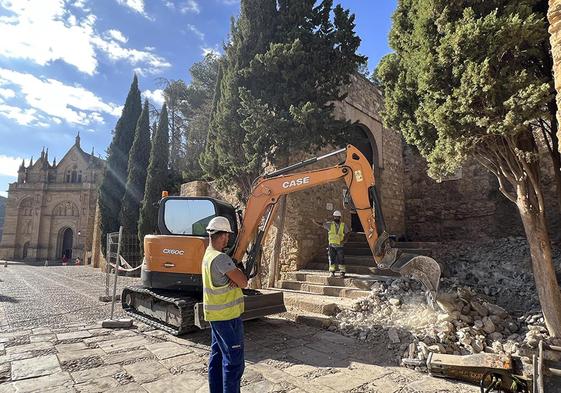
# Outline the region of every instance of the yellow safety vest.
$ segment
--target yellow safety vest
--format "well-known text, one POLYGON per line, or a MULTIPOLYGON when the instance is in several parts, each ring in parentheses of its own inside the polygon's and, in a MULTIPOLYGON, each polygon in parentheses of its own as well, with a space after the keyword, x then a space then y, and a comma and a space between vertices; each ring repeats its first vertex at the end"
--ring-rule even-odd
POLYGON ((220 286, 214 286, 212 282, 211 265, 213 260, 222 253, 214 249, 209 245, 204 255, 202 264, 203 286, 203 303, 204 317, 206 321, 224 321, 233 319, 239 317, 244 311, 244 300, 241 288, 233 288, 228 285, 220 286))
POLYGON ((336 226, 334 222, 332 222, 330 226, 329 234, 328 236, 328 240, 330 245, 340 246, 344 238, 344 223, 341 222, 339 225, 339 229, 337 232, 336 227, 336 226))

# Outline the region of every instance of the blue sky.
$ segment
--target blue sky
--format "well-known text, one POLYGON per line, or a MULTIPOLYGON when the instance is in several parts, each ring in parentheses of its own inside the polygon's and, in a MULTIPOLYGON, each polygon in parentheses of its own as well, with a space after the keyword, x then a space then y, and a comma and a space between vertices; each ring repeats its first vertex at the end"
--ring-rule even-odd
MULTIPOLYGON (((134 72, 138 73, 140 86, 144 95, 159 107, 162 101, 158 78, 189 80, 187 69, 209 51, 221 51, 229 30, 231 17, 239 14, 239 0, 0 0, 0 195, 5 196, 9 183, 15 181, 19 165, 24 158, 27 164, 32 156, 38 157, 43 146, 49 149, 49 157, 60 159, 74 142, 75 135, 80 132, 82 148, 89 153, 93 149, 103 157, 111 139, 111 132, 119 116, 134 72)), ((340 0, 341 4, 356 14, 357 31, 362 39, 360 52, 369 57, 369 69, 373 69, 383 55, 389 52, 387 37, 397 0, 340 0)))

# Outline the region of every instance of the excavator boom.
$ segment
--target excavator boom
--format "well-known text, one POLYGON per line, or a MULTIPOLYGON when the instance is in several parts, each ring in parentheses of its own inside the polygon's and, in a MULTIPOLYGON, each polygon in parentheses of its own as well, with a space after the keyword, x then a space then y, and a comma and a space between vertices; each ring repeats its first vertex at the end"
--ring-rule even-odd
MULTIPOLYGON (((349 145, 347 147, 319 157, 309 159, 265 175, 257 179, 248 200, 242 227, 237 238, 233 259, 241 261, 251 244, 259 249, 263 236, 259 235, 267 230, 269 223, 266 216, 274 216, 273 212, 281 196, 341 180, 345 181, 351 198, 364 230, 366 238, 373 255, 373 269, 389 269, 403 276, 420 281, 426 289, 430 304, 435 303, 441 273, 439 264, 431 257, 401 253, 399 249, 392 248, 388 233, 385 230, 381 207, 377 199, 375 179, 371 165, 361 152, 355 146, 349 145), (335 166, 302 172, 290 173, 296 170, 340 153, 346 153, 345 161, 335 166), (265 225, 261 224, 265 216, 265 225), (261 241, 254 241, 257 237, 261 241)), ((246 271, 253 272, 249 275, 255 275, 259 264, 249 258, 246 262, 246 271)), ((249 255, 258 255, 254 250, 250 250, 249 255)))

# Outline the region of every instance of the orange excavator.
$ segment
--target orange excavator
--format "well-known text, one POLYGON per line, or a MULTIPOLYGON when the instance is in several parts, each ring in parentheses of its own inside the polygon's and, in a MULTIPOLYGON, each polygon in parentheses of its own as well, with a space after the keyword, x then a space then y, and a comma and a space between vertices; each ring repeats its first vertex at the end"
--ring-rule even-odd
MULTIPOLYGON (((159 235, 147 235, 144 240, 145 256, 141 270, 142 286, 124 288, 121 299, 123 308, 129 315, 176 335, 207 327, 202 310, 202 283, 201 264, 208 242, 208 234, 204 231, 208 223, 214 216, 223 216, 228 219, 234 232, 226 251, 236 263, 242 263, 244 272, 249 279, 259 274, 262 246, 266 233, 274 218, 281 196, 344 179, 350 197, 358 215, 373 256, 372 269, 389 269, 405 277, 416 279, 424 285, 429 303, 434 304, 440 279, 440 266, 432 258, 404 253, 392 247, 389 235, 385 230, 380 206, 378 202, 373 170, 369 162, 356 147, 349 145, 331 153, 303 161, 261 176, 255 180, 243 217, 241 213, 228 203, 207 197, 165 197, 160 200, 158 218, 159 235), (347 155, 344 161, 335 166, 301 172, 294 171, 322 160, 343 153, 347 155)), ((286 311, 282 291, 244 289, 245 309, 242 319, 247 320, 286 311)))

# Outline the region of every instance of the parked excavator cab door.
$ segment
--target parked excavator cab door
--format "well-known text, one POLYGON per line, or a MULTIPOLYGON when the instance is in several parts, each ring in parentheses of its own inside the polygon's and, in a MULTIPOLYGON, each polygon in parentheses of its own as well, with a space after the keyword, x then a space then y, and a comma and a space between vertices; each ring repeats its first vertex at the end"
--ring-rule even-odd
POLYGON ((226 251, 229 255, 233 251, 238 231, 238 223, 235 209, 230 205, 212 198, 202 197, 164 197, 160 202, 158 220, 158 227, 161 234, 168 235, 208 237, 206 228, 211 219, 217 216, 221 216, 225 217, 229 220, 233 233, 230 238, 226 251))

